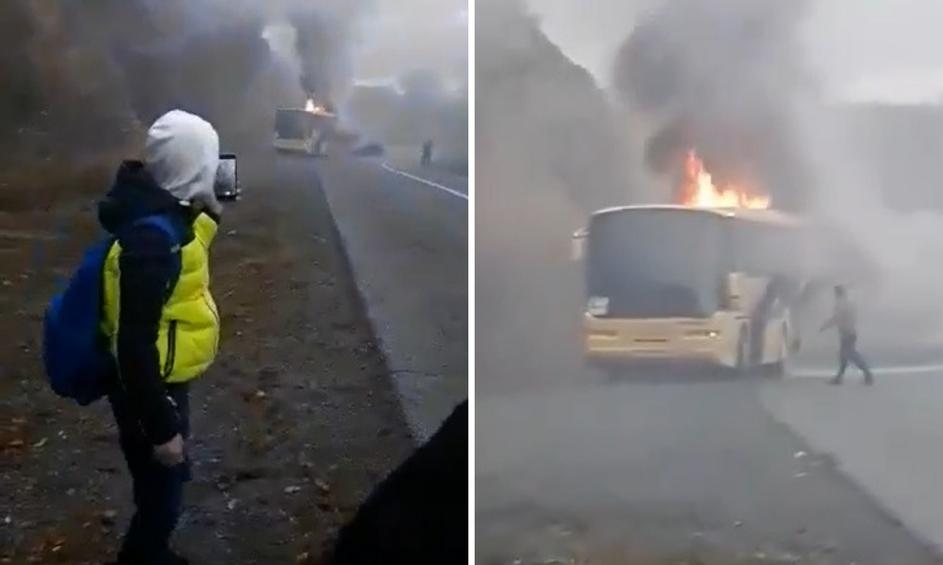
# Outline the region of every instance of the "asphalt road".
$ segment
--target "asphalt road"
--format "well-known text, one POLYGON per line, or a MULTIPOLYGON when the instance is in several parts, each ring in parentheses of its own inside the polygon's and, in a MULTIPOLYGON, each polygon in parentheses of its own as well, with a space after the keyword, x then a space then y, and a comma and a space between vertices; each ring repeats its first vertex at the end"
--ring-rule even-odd
POLYGON ((468 298, 467 179, 440 172, 427 172, 410 164, 371 159, 332 156, 318 161, 316 167, 361 293, 388 363, 414 437, 421 442, 431 435, 459 401, 467 398, 468 298))
POLYGON ((476 410, 477 542, 479 563, 543 563, 548 561, 605 563, 638 562, 769 563, 919 564, 938 562, 927 544, 927 529, 940 525, 940 494, 932 478, 943 472, 943 460, 930 445, 940 444, 929 401, 912 385, 910 395, 893 386, 888 376, 877 388, 830 389, 822 380, 796 379, 782 382, 759 379, 709 381, 666 374, 649 374, 644 381, 609 383, 585 376, 585 384, 479 397, 476 410), (901 410, 913 411, 913 404, 922 404, 920 415, 903 418, 909 423, 885 428, 901 410), (923 531, 910 527, 915 506, 923 531))
POLYGON ((939 479, 943 474, 943 458, 940 448, 943 443, 943 427, 940 420, 940 400, 943 396, 943 368, 909 367, 905 369, 878 371, 876 387, 862 387, 859 375, 853 375, 843 387, 829 387, 820 379, 798 379, 771 383, 762 389, 760 397, 767 410, 778 420, 786 424, 814 449, 834 456, 844 474, 868 492, 878 503, 896 516, 914 533, 938 548, 943 548, 943 494, 939 479))
POLYGON ((836 336, 816 331, 829 312, 828 302, 809 316, 796 378, 779 381, 761 377, 727 380, 653 370, 616 384, 581 368, 578 321, 582 311, 580 271, 562 258, 567 249, 560 245, 519 268, 511 261, 489 263, 491 271, 478 270, 476 408, 476 542, 478 563, 678 564, 813 563, 903 565, 939 562, 933 548, 943 546, 943 499, 936 478, 943 475, 943 420, 937 399, 943 397, 938 335, 896 335, 878 319, 862 318, 862 351, 877 370, 877 387, 864 388, 852 370, 845 388, 831 388, 824 383, 835 367, 836 336), (499 332, 501 339, 481 339, 499 332))

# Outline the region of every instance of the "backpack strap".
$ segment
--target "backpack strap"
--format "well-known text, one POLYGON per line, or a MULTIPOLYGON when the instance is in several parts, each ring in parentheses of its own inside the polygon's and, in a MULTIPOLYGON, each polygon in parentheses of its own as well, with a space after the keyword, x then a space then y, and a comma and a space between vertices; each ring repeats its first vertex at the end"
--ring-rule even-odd
POLYGON ((151 226, 159 229, 167 236, 171 243, 171 249, 172 253, 179 253, 182 238, 179 229, 173 223, 171 219, 168 215, 153 215, 140 218, 132 223, 130 227, 151 226))
POLYGON ((181 254, 182 242, 182 235, 179 228, 174 223, 168 214, 160 214, 140 218, 132 223, 127 229, 131 229, 135 227, 150 226, 158 229, 166 235, 170 243, 170 251, 174 258, 174 271, 169 282, 164 299, 166 303, 172 294, 180 275, 182 267, 182 258, 181 254))

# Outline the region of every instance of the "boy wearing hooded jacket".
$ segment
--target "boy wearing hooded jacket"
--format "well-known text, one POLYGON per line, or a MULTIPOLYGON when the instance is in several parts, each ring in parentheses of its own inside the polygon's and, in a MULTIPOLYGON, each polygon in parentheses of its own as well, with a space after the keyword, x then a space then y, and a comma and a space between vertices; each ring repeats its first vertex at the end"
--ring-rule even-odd
POLYGON ((198 117, 175 109, 158 119, 148 131, 144 162, 123 162, 111 189, 99 206, 99 219, 104 228, 118 237, 110 250, 104 266, 103 329, 117 360, 118 376, 109 398, 118 427, 121 447, 133 480, 135 511, 118 556, 118 564, 179 564, 188 562, 171 551, 168 543, 182 509, 183 484, 190 478, 185 446, 189 433, 188 383, 205 373, 218 353, 219 315, 209 288, 209 249, 218 228, 221 208, 212 191, 220 152, 218 136, 212 125, 198 117), (161 228, 137 221, 148 216, 164 216, 179 237, 173 242, 161 228))

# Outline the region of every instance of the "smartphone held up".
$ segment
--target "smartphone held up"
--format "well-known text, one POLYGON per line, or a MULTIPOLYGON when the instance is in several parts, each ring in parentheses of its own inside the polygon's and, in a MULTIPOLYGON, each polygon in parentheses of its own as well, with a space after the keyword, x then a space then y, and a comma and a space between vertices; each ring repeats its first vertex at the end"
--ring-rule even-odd
POLYGON ((219 163, 214 184, 214 192, 218 200, 223 201, 232 201, 239 200, 241 196, 241 188, 239 184, 237 158, 235 154, 229 153, 222 153, 219 158, 219 163))

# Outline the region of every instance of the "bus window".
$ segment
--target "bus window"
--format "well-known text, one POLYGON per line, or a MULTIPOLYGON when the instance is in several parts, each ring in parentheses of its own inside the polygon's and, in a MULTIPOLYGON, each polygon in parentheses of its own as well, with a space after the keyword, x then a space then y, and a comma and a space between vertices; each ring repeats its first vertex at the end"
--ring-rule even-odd
POLYGON ((708 214, 642 210, 636 213, 603 214, 594 218, 590 229, 587 253, 587 288, 590 297, 608 297, 609 316, 658 318, 681 317, 704 318, 718 309, 717 283, 722 276, 719 259, 721 239, 720 217, 708 214))
POLYGON ((278 137, 284 139, 305 139, 310 137, 312 128, 310 119, 304 112, 296 111, 278 111, 276 115, 276 120, 275 129, 278 137))

